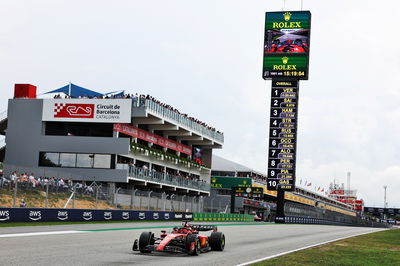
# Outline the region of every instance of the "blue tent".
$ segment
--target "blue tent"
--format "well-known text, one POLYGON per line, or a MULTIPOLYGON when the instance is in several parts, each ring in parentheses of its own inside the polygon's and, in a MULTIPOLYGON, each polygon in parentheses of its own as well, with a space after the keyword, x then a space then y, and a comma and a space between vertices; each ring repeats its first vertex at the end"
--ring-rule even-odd
POLYGON ((84 88, 71 83, 71 84, 65 86, 55 90, 47 92, 44 94, 51 93, 63 93, 73 98, 86 97, 92 97, 103 96, 103 94, 87 89, 84 88))

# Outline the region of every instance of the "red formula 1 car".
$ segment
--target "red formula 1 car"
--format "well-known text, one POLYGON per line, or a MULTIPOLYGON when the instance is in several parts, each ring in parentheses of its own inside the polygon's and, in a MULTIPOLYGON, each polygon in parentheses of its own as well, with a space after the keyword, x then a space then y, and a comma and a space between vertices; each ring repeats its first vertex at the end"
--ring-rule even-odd
POLYGON ((186 253, 190 255, 198 255, 202 252, 207 252, 211 250, 219 251, 223 251, 225 246, 225 237, 223 233, 218 231, 216 226, 206 225, 192 225, 185 221, 181 227, 174 227, 172 231, 167 234, 165 230, 161 231, 160 237, 155 237, 152 232, 142 232, 139 239, 134 240, 133 251, 139 251, 142 253, 150 253, 154 251, 161 252, 182 253, 186 253), (212 231, 210 236, 199 235, 199 231, 212 231))
POLYGON ((308 47, 307 44, 300 39, 292 40, 287 40, 282 42, 281 43, 279 39, 278 40, 274 40, 270 51, 266 51, 266 53, 304 53, 308 51, 308 47))

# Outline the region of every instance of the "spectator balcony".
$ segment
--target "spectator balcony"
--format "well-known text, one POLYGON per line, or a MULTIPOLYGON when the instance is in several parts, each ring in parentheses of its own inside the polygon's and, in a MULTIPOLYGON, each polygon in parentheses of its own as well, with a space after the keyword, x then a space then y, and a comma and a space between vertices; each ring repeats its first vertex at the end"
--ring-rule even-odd
POLYGON ((187 179, 183 177, 160 172, 154 171, 132 166, 125 165, 128 169, 128 175, 131 180, 136 181, 140 181, 146 183, 146 185, 154 184, 166 189, 170 188, 173 190, 182 189, 188 191, 194 191, 200 194, 209 194, 210 190, 210 185, 202 181, 197 180, 193 180, 187 179))
POLYGON ((188 117, 175 111, 165 107, 157 103, 150 99, 142 98, 134 98, 133 101, 133 107, 140 108, 144 108, 146 113, 150 113, 156 115, 154 116, 159 117, 168 121, 171 123, 175 124, 181 128, 194 133, 199 136, 207 138, 211 141, 210 145, 214 145, 218 147, 222 147, 224 140, 223 134, 209 127, 191 119, 188 117))

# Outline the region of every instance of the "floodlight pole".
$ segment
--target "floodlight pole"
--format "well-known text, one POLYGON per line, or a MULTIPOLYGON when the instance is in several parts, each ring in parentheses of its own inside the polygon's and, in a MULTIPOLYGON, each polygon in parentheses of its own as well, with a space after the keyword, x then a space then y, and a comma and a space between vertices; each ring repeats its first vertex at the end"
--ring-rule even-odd
POLYGON ((385 214, 387 206, 386 197, 387 185, 385 185, 383 186, 384 190, 384 206, 383 204, 384 212, 381 214, 383 215, 383 219, 386 219, 386 215, 385 214))
POLYGON ((386 193, 387 189, 387 185, 386 185, 382 188, 384 188, 384 208, 387 208, 386 193))

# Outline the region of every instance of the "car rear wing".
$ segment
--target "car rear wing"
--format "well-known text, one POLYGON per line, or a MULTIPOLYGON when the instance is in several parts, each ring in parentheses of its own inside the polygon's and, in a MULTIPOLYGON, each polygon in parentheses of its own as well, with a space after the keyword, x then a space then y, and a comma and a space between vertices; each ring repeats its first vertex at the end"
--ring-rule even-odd
POLYGON ((211 225, 192 224, 190 225, 194 230, 199 231, 217 231, 217 226, 211 225))

